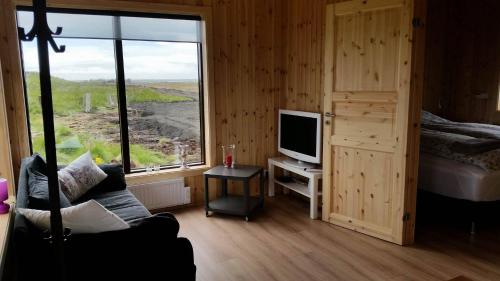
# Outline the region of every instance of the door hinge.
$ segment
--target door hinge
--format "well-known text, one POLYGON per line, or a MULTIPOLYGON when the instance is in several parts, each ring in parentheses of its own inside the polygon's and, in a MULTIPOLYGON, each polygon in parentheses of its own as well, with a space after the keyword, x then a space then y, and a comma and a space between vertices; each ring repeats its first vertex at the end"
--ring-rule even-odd
POLYGON ((411 213, 408 212, 404 213, 402 220, 404 221, 408 221, 410 218, 410 214, 411 213))
POLYGON ((412 24, 414 28, 418 28, 423 27, 424 24, 423 23, 421 19, 417 17, 415 17, 414 19, 413 17, 412 24))

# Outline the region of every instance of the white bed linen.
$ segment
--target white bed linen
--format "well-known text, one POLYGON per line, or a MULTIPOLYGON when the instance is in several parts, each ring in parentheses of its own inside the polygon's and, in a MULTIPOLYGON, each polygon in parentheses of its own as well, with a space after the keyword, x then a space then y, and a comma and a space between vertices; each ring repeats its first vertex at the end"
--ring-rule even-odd
POLYGON ((420 189, 450 197, 460 199, 464 199, 477 202, 482 201, 493 201, 500 200, 500 171, 488 172, 476 166, 466 164, 421 152, 420 159, 418 185, 420 189))

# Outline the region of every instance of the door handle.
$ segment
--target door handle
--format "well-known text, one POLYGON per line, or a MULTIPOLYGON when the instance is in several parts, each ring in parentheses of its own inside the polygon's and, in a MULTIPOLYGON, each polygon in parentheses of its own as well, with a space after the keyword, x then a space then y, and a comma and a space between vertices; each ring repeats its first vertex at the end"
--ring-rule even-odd
POLYGON ((334 117, 335 117, 335 114, 333 114, 329 112, 325 112, 324 115, 324 116, 329 118, 334 117))

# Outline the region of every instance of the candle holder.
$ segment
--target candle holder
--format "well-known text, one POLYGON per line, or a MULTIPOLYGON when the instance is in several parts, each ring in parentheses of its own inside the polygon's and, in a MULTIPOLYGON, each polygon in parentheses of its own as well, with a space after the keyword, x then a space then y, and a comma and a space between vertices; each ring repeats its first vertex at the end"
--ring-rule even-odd
POLYGON ((234 168, 235 166, 235 152, 236 154, 235 145, 233 144, 225 146, 223 144, 222 148, 223 158, 223 163, 225 168, 234 168))
POLYGON ((187 169, 191 168, 187 165, 187 157, 189 152, 190 146, 187 144, 178 144, 178 157, 181 163, 180 168, 183 169, 187 169))
POLYGON ((4 201, 8 199, 8 184, 6 179, 0 178, 0 201, 1 199, 0 206, 0 214, 4 214, 9 212, 10 206, 9 204, 4 203, 4 201))

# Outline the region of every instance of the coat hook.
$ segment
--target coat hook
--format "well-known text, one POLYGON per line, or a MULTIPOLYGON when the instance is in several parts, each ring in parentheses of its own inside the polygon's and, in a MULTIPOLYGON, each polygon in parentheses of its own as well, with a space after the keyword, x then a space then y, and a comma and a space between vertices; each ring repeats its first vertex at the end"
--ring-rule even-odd
POLYGON ((57 27, 55 32, 51 32, 52 35, 56 35, 56 36, 61 34, 62 32, 62 27, 57 27))
POLYGON ((26 41, 32 41, 36 35, 37 31, 36 33, 35 27, 32 28, 29 33, 26 34, 24 28, 18 27, 18 35, 21 40, 26 41))
POLYGON ((48 41, 55 53, 61 53, 65 51, 65 45, 57 46, 57 45, 52 36, 49 36, 48 39, 48 41))
MULTIPOLYGON (((53 35, 59 35, 62 33, 63 29, 62 27, 57 27, 55 32, 52 31, 46 22, 38 23, 40 24, 44 24, 46 28, 41 30, 46 30, 48 31, 47 38, 48 42, 54 51, 54 52, 59 53, 65 52, 65 45, 58 46, 56 42, 54 40, 53 35)), ((40 32, 40 30, 36 24, 38 21, 35 14, 34 16, 35 18, 33 26, 31 30, 26 34, 25 29, 21 27, 18 27, 18 34, 19 38, 23 41, 32 41, 40 32)))

